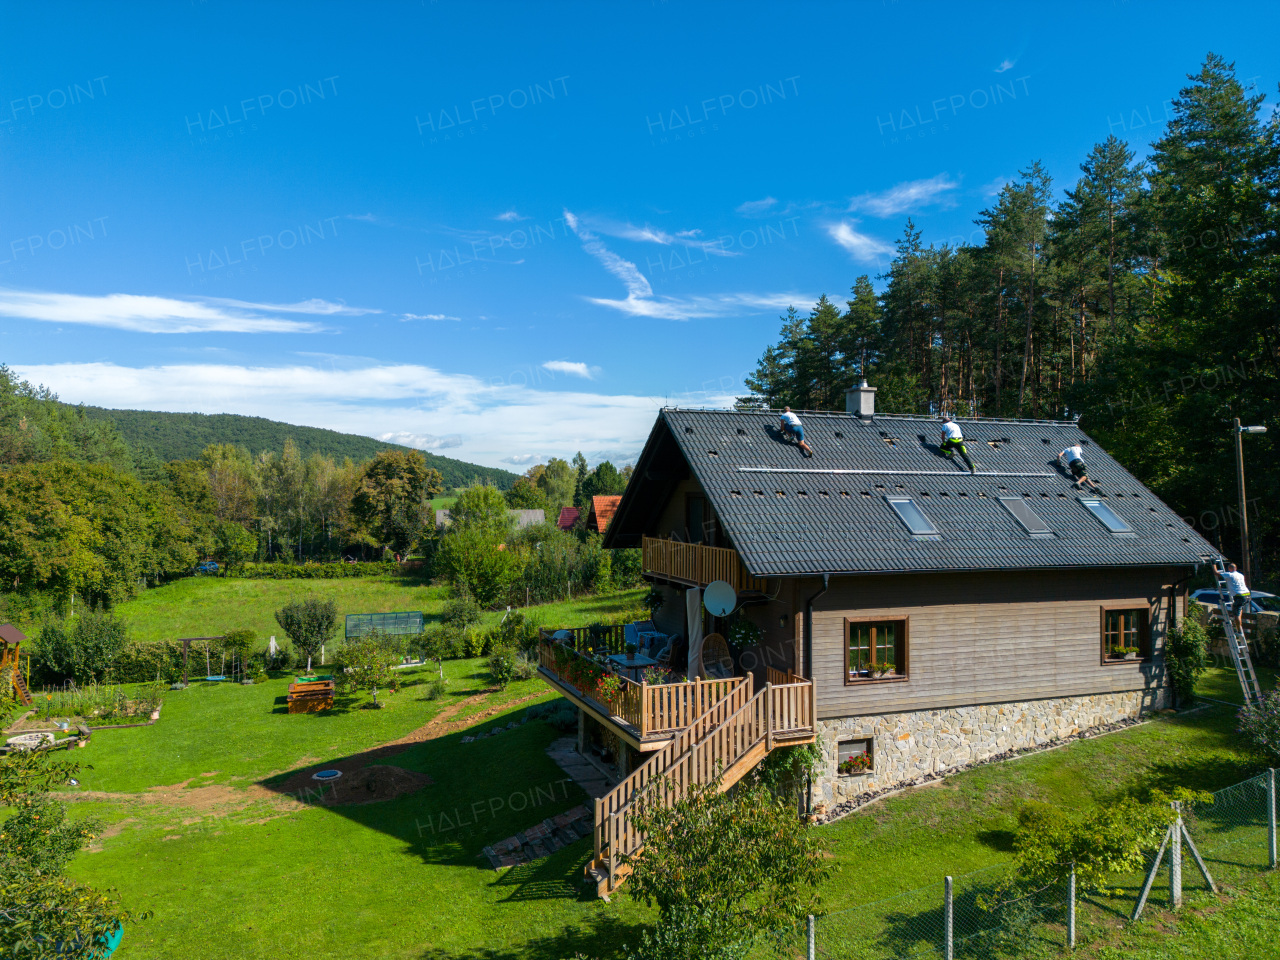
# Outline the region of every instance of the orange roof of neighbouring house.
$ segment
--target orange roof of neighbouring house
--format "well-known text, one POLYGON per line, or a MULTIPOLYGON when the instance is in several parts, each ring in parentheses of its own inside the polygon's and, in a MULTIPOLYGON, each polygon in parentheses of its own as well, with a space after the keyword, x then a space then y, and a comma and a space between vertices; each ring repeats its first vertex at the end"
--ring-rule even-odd
POLYGON ((18 629, 10 624, 0 624, 0 641, 13 645, 18 645, 27 639, 18 629))
POLYGON ((622 498, 622 495, 597 495, 592 498, 591 512, 588 521, 588 526, 603 534, 606 530, 613 517, 622 498))
POLYGON ((558 518, 557 525, 561 530, 568 530, 575 524, 580 515, 579 509, 574 507, 563 507, 558 518))

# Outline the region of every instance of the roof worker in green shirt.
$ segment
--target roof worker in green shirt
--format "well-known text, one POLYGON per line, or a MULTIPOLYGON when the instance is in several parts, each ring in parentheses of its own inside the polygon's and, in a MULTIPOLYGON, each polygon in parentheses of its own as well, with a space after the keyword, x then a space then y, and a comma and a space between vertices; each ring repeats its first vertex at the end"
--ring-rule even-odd
POLYGON ((951 415, 943 413, 942 418, 942 425, 940 450, 946 457, 954 462, 956 452, 960 455, 968 466, 970 474, 976 474, 976 465, 968 453, 960 426, 953 419, 951 415))

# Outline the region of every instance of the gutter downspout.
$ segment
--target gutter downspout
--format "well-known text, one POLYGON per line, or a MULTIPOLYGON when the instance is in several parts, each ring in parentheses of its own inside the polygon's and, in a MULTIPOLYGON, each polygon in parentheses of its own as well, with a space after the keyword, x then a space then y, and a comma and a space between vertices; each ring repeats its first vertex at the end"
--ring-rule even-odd
MULTIPOLYGON (((808 598, 805 604, 803 645, 805 676, 813 683, 812 654, 812 608, 815 601, 828 591, 830 575, 825 572, 822 576, 823 582, 823 588, 808 598)), ((813 807, 813 784, 811 771, 806 771, 806 819, 812 815, 813 807)))
POLYGON ((830 574, 823 574, 823 588, 813 595, 806 601, 805 612, 803 646, 805 674, 806 678, 812 680, 812 608, 815 601, 828 591, 830 574))

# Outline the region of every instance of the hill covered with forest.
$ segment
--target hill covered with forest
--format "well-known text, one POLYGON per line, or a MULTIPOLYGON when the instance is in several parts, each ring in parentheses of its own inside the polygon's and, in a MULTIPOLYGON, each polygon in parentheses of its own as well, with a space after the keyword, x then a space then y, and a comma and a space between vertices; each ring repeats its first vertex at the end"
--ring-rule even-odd
MULTIPOLYGON (((210 444, 229 444, 245 447, 253 456, 266 450, 282 453, 286 439, 292 439, 303 459, 317 453, 339 461, 348 457, 358 463, 368 460, 381 450, 405 450, 409 448, 363 436, 342 433, 328 429, 287 424, 263 418, 231 414, 178 413, 136 410, 119 410, 82 405, 83 414, 92 419, 111 421, 129 446, 136 450, 150 449, 161 461, 197 459, 210 444)), ((441 472, 446 487, 464 487, 477 480, 507 490, 514 484, 517 475, 505 470, 481 466, 423 451, 428 466, 441 472)))

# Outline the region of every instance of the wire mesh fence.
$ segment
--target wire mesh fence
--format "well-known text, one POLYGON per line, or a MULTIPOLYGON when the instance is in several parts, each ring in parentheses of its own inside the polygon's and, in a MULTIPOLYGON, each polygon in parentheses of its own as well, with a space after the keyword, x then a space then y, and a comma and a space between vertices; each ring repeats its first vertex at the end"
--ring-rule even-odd
MULTIPOLYGON (((935 957, 944 960, 1036 956, 1066 947, 1074 933, 1077 910, 1114 918, 1130 916, 1150 876, 1150 902, 1170 907, 1174 894, 1169 851, 1152 877, 1153 851, 1143 872, 1113 877, 1106 892, 1075 893, 1070 877, 1030 893, 1009 882, 1013 868, 1009 863, 953 877, 941 878, 937 883, 816 917, 812 957, 847 960, 892 960, 935 957)), ((1276 771, 1270 771, 1217 792, 1210 802, 1183 805, 1182 816, 1191 844, 1184 845, 1180 889, 1208 889, 1193 861, 1197 852, 1219 888, 1234 886, 1276 865, 1276 771)))

